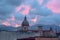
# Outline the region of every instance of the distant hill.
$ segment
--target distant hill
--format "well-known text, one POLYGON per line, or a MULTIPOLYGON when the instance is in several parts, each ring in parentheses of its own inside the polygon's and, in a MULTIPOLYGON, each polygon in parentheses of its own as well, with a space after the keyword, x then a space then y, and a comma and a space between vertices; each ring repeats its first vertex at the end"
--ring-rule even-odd
POLYGON ((3 31, 15 31, 17 29, 14 27, 10 26, 0 25, 0 30, 3 31))
POLYGON ((56 25, 44 25, 40 24, 36 24, 34 25, 33 25, 31 29, 35 29, 39 27, 37 26, 42 26, 43 28, 43 30, 49 30, 51 26, 54 32, 57 32, 55 31, 60 32, 60 26, 56 25))
MULTIPOLYGON (((43 30, 49 30, 51 26, 55 32, 58 31, 56 32, 60 32, 60 26, 54 25, 43 25, 37 24, 35 25, 34 25, 28 28, 34 30, 35 30, 39 27, 37 26, 42 26, 43 28, 43 30)), ((21 27, 17 27, 17 28, 10 26, 0 25, 0 30, 3 31, 17 31, 21 30, 21 27)))

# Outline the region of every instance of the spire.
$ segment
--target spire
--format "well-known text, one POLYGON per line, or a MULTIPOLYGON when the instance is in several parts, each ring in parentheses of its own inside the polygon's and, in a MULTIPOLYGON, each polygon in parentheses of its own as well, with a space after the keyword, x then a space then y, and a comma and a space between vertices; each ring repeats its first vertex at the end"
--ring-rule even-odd
POLYGON ((22 26, 29 26, 29 24, 27 20, 27 17, 25 15, 23 22, 22 21, 22 26))
POLYGON ((25 20, 27 19, 25 15, 24 21, 25 20))

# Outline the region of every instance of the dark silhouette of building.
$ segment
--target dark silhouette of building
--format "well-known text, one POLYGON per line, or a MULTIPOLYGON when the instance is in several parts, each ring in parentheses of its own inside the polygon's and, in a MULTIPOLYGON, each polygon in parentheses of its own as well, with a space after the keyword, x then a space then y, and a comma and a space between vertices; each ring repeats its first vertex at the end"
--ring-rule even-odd
POLYGON ((29 22, 27 20, 26 15, 22 23, 22 29, 23 31, 28 30, 29 24, 29 22))
MULTIPOLYGON (((18 30, 10 31, 0 31, 0 40, 58 40, 58 36, 57 38, 56 33, 55 34, 53 30, 51 26, 49 30, 43 30, 43 26, 42 25, 38 25, 35 29, 35 26, 31 26, 33 27, 29 26, 29 23, 26 16, 25 16, 23 21, 21 25, 22 26, 17 29, 18 30)), ((58 35, 60 35, 59 32, 58 35)))

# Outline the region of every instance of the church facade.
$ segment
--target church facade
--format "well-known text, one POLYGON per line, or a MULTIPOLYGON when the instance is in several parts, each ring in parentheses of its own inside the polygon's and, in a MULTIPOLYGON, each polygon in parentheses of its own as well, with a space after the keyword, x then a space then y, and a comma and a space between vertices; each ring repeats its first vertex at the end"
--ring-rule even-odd
POLYGON ((40 25, 37 27, 38 28, 33 30, 32 27, 29 26, 29 22, 27 20, 26 15, 25 17, 21 25, 22 25, 19 31, 10 31, 12 32, 6 31, 1 31, 0 34, 0 40, 58 40, 58 37, 51 27, 50 28, 49 30, 43 30, 42 26, 40 25))

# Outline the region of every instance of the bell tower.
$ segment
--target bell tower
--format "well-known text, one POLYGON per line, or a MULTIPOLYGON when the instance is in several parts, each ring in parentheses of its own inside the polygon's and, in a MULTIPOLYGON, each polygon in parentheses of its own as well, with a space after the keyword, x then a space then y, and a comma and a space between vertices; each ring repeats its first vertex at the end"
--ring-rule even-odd
POLYGON ((29 25, 29 21, 28 23, 27 19, 25 15, 23 22, 22 23, 22 30, 24 31, 28 30, 29 25))

